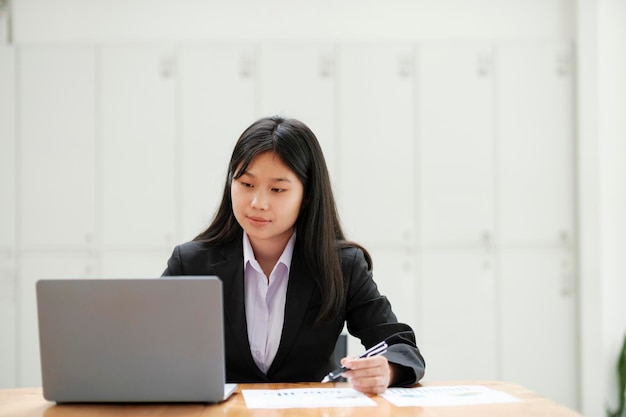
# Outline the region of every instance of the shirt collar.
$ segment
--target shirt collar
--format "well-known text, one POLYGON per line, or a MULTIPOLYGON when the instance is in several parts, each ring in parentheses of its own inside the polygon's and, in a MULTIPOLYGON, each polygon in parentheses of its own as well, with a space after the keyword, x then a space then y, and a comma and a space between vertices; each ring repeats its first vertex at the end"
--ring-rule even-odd
MULTIPOLYGON (((296 236, 296 232, 295 229, 277 262, 277 265, 283 263, 289 272, 295 244, 296 236)), ((254 252, 247 234, 244 230, 243 235, 243 249, 244 265, 250 264, 256 267, 258 264, 254 255, 254 252)))

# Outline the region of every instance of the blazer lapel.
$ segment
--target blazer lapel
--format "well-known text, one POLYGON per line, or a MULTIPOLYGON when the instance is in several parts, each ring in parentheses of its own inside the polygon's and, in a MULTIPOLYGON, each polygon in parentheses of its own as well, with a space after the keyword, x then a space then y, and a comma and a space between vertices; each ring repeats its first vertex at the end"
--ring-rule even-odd
POLYGON ((241 239, 236 239, 235 242, 224 247, 221 252, 223 259, 211 265, 212 272, 222 280, 223 290, 224 330, 227 339, 234 341, 234 347, 240 350, 253 369, 257 369, 251 354, 248 340, 247 329, 247 323, 245 315, 244 274, 243 265, 243 248, 241 239))
POLYGON ((290 269, 286 300, 284 321, 280 344, 277 353, 271 366, 268 372, 268 376, 275 369, 280 366, 281 362, 287 357, 298 336, 298 333, 306 312, 309 307, 311 297, 316 286, 315 280, 306 266, 303 255, 297 244, 296 244, 292 258, 290 269))

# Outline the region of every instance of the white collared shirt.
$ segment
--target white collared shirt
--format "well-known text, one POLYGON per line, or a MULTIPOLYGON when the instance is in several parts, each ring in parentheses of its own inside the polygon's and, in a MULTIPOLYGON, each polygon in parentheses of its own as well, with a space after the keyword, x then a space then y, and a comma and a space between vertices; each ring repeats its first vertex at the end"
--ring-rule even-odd
POLYGON ((262 372, 266 373, 273 361, 279 347, 284 320, 287 288, 290 267, 295 241, 295 231, 292 235, 278 261, 271 272, 268 280, 256 259, 247 234, 244 231, 243 238, 245 304, 248 337, 250 348, 254 361, 262 372))

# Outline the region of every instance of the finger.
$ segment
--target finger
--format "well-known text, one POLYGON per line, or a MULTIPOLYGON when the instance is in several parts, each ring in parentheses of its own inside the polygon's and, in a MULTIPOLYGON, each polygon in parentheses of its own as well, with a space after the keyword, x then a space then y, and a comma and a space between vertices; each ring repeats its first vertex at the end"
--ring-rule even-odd
POLYGON ((340 360, 340 364, 343 366, 349 367, 346 364, 351 362, 357 359, 357 357, 355 356, 346 356, 340 360))
POLYGON ((345 362, 342 361, 342 364, 346 366, 347 368, 357 370, 355 369, 377 368, 377 367, 386 368, 388 367, 388 363, 387 359, 383 356, 373 356, 375 357, 363 358, 346 358, 345 362))
POLYGON ((350 380, 354 389, 360 392, 367 393, 379 394, 385 392, 388 386, 388 379, 381 376, 377 376, 373 377, 368 377, 354 378, 350 380))
POLYGON ((378 359, 374 360, 368 360, 372 358, 353 360, 354 367, 342 375, 349 378, 354 388, 360 392, 369 393, 381 393, 385 391, 389 385, 391 380, 391 371, 389 363, 386 359, 382 360, 378 359))

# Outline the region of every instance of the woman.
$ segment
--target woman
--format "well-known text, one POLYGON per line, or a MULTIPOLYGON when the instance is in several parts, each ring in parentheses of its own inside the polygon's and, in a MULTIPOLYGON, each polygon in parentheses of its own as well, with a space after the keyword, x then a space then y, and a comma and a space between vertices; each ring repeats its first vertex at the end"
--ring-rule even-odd
POLYGON ((343 376, 350 378, 354 388, 364 393, 382 393, 389 385, 411 385, 423 377, 425 365, 410 327, 398 322, 387 299, 379 293, 372 277, 370 256, 364 248, 346 240, 339 222, 326 164, 318 141, 309 128, 299 121, 275 116, 258 120, 245 130, 236 144, 230 161, 221 204, 210 226, 192 241, 175 248, 163 275, 217 275, 223 284, 227 382, 288 382, 319 381, 337 365, 333 363, 333 349, 344 326, 368 348, 385 339, 390 346, 385 354, 366 358, 344 358, 341 363, 349 369, 343 376))

